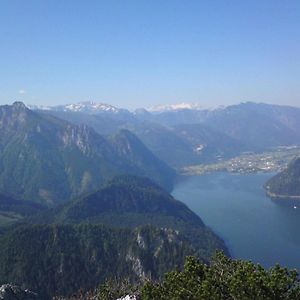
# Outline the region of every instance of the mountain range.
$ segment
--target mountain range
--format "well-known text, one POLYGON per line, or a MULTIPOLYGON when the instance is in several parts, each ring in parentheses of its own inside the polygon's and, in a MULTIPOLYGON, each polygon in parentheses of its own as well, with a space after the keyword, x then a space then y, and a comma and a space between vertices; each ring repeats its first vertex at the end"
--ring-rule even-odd
POLYGON ((300 144, 300 109, 293 107, 250 102, 212 109, 205 109, 198 106, 185 103, 178 105, 156 108, 148 110, 144 109, 138 109, 133 112, 127 110, 115 108, 111 110, 102 108, 105 104, 99 105, 96 111, 94 103, 89 104, 84 102, 84 110, 79 111, 67 109, 70 105, 59 107, 49 107, 41 112, 53 115, 77 124, 87 124, 100 134, 108 135, 116 133, 121 129, 127 129, 134 133, 155 155, 175 169, 179 169, 185 166, 217 161, 221 159, 230 158, 246 151, 264 151, 275 147, 300 144))
MULTIPOLYGON (((260 151, 274 147, 300 143, 300 109, 274 105, 247 103, 209 110, 186 104, 158 110, 140 110, 133 112, 108 105, 88 102, 64 106, 28 109, 22 102, 16 102, 12 105, 0 105, 0 285, 9 282, 27 287, 34 291, 42 291, 41 298, 46 299, 59 295, 69 296, 80 288, 93 289, 99 284, 115 276, 119 279, 126 277, 133 283, 151 278, 158 281, 166 271, 182 266, 186 255, 194 255, 207 263, 217 248, 229 253, 223 240, 204 224, 202 220, 185 205, 169 194, 177 175, 175 170, 188 165, 220 160, 247 151, 260 151)), ((269 192, 281 195, 298 195, 299 180, 299 161, 295 160, 289 165, 288 169, 271 179, 267 186, 269 192)))
POLYGON ((86 125, 75 125, 47 114, 43 114, 27 109, 23 103, 16 102, 12 105, 0 106, 0 192, 11 195, 17 198, 44 203, 49 206, 64 202, 75 196, 96 190, 106 181, 119 174, 132 174, 149 177, 170 191, 176 173, 157 157, 132 133, 127 130, 121 130, 113 136, 107 137, 102 136, 86 125))

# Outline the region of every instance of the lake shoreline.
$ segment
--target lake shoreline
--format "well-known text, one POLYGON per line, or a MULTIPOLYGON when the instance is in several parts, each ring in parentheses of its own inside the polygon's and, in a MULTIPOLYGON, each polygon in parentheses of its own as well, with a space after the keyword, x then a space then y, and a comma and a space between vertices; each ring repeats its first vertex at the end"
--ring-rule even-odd
POLYGON ((228 249, 231 257, 238 259, 245 259, 261 264, 267 268, 273 266, 277 263, 300 270, 300 238, 298 232, 300 218, 300 210, 295 208, 296 200, 286 201, 282 198, 278 201, 271 199, 266 195, 265 184, 273 175, 272 173, 240 174, 224 172, 214 172, 198 176, 182 176, 175 186, 172 195, 177 199, 185 203, 191 209, 199 215, 205 224, 221 237, 228 249))
POLYGON ((267 196, 271 198, 271 199, 278 200, 300 200, 300 196, 283 195, 278 194, 270 192, 266 187, 265 190, 266 188, 266 192, 267 196))

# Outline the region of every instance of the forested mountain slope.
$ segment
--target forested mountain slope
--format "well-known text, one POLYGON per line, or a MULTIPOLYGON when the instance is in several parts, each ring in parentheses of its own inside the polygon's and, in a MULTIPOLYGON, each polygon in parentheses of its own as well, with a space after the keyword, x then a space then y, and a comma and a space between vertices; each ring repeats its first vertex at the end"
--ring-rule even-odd
POLYGON ((276 198, 289 198, 298 197, 300 200, 300 158, 295 158, 288 166, 287 168, 276 175, 269 180, 266 184, 267 191, 270 196, 276 198))
POLYGON ((171 228, 180 232, 193 246, 199 256, 207 262, 216 249, 223 249, 227 254, 227 249, 222 240, 206 227, 202 220, 183 203, 175 199, 169 194, 157 185, 146 178, 141 178, 133 176, 121 176, 112 180, 97 192, 91 194, 74 200, 30 219, 28 222, 38 224, 67 224, 74 223, 103 224, 117 228, 135 228, 135 227, 149 224, 161 228, 171 228))
POLYGON ((157 279, 177 265, 182 266, 185 256, 194 253, 188 242, 176 232, 171 230, 148 227, 143 227, 132 230, 126 229, 111 229, 98 225, 35 225, 33 226, 22 226, 10 231, 0 237, 0 285, 9 282, 25 287, 37 292, 40 299, 50 299, 56 295, 63 295, 70 296, 81 288, 86 290, 93 289, 109 278, 116 279, 129 278, 133 283, 150 278, 157 279))

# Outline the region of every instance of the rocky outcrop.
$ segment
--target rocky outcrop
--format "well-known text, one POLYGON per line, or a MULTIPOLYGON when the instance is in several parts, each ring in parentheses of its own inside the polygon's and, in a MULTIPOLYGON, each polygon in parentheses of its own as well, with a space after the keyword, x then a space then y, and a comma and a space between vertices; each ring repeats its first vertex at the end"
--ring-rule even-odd
POLYGON ((25 290, 18 286, 10 284, 7 284, 0 286, 0 300, 38 300, 37 294, 34 293, 26 289, 25 290))
POLYGON ((121 298, 116 299, 118 300, 140 300, 140 297, 136 295, 127 295, 121 298))

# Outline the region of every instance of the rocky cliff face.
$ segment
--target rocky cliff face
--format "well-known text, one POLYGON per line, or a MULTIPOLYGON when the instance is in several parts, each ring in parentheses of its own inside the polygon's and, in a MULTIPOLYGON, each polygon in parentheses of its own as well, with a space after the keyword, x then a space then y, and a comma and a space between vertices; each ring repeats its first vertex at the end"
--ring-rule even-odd
POLYGON ((118 300, 141 300, 139 299, 141 298, 136 295, 127 295, 121 298, 115 299, 118 300))

